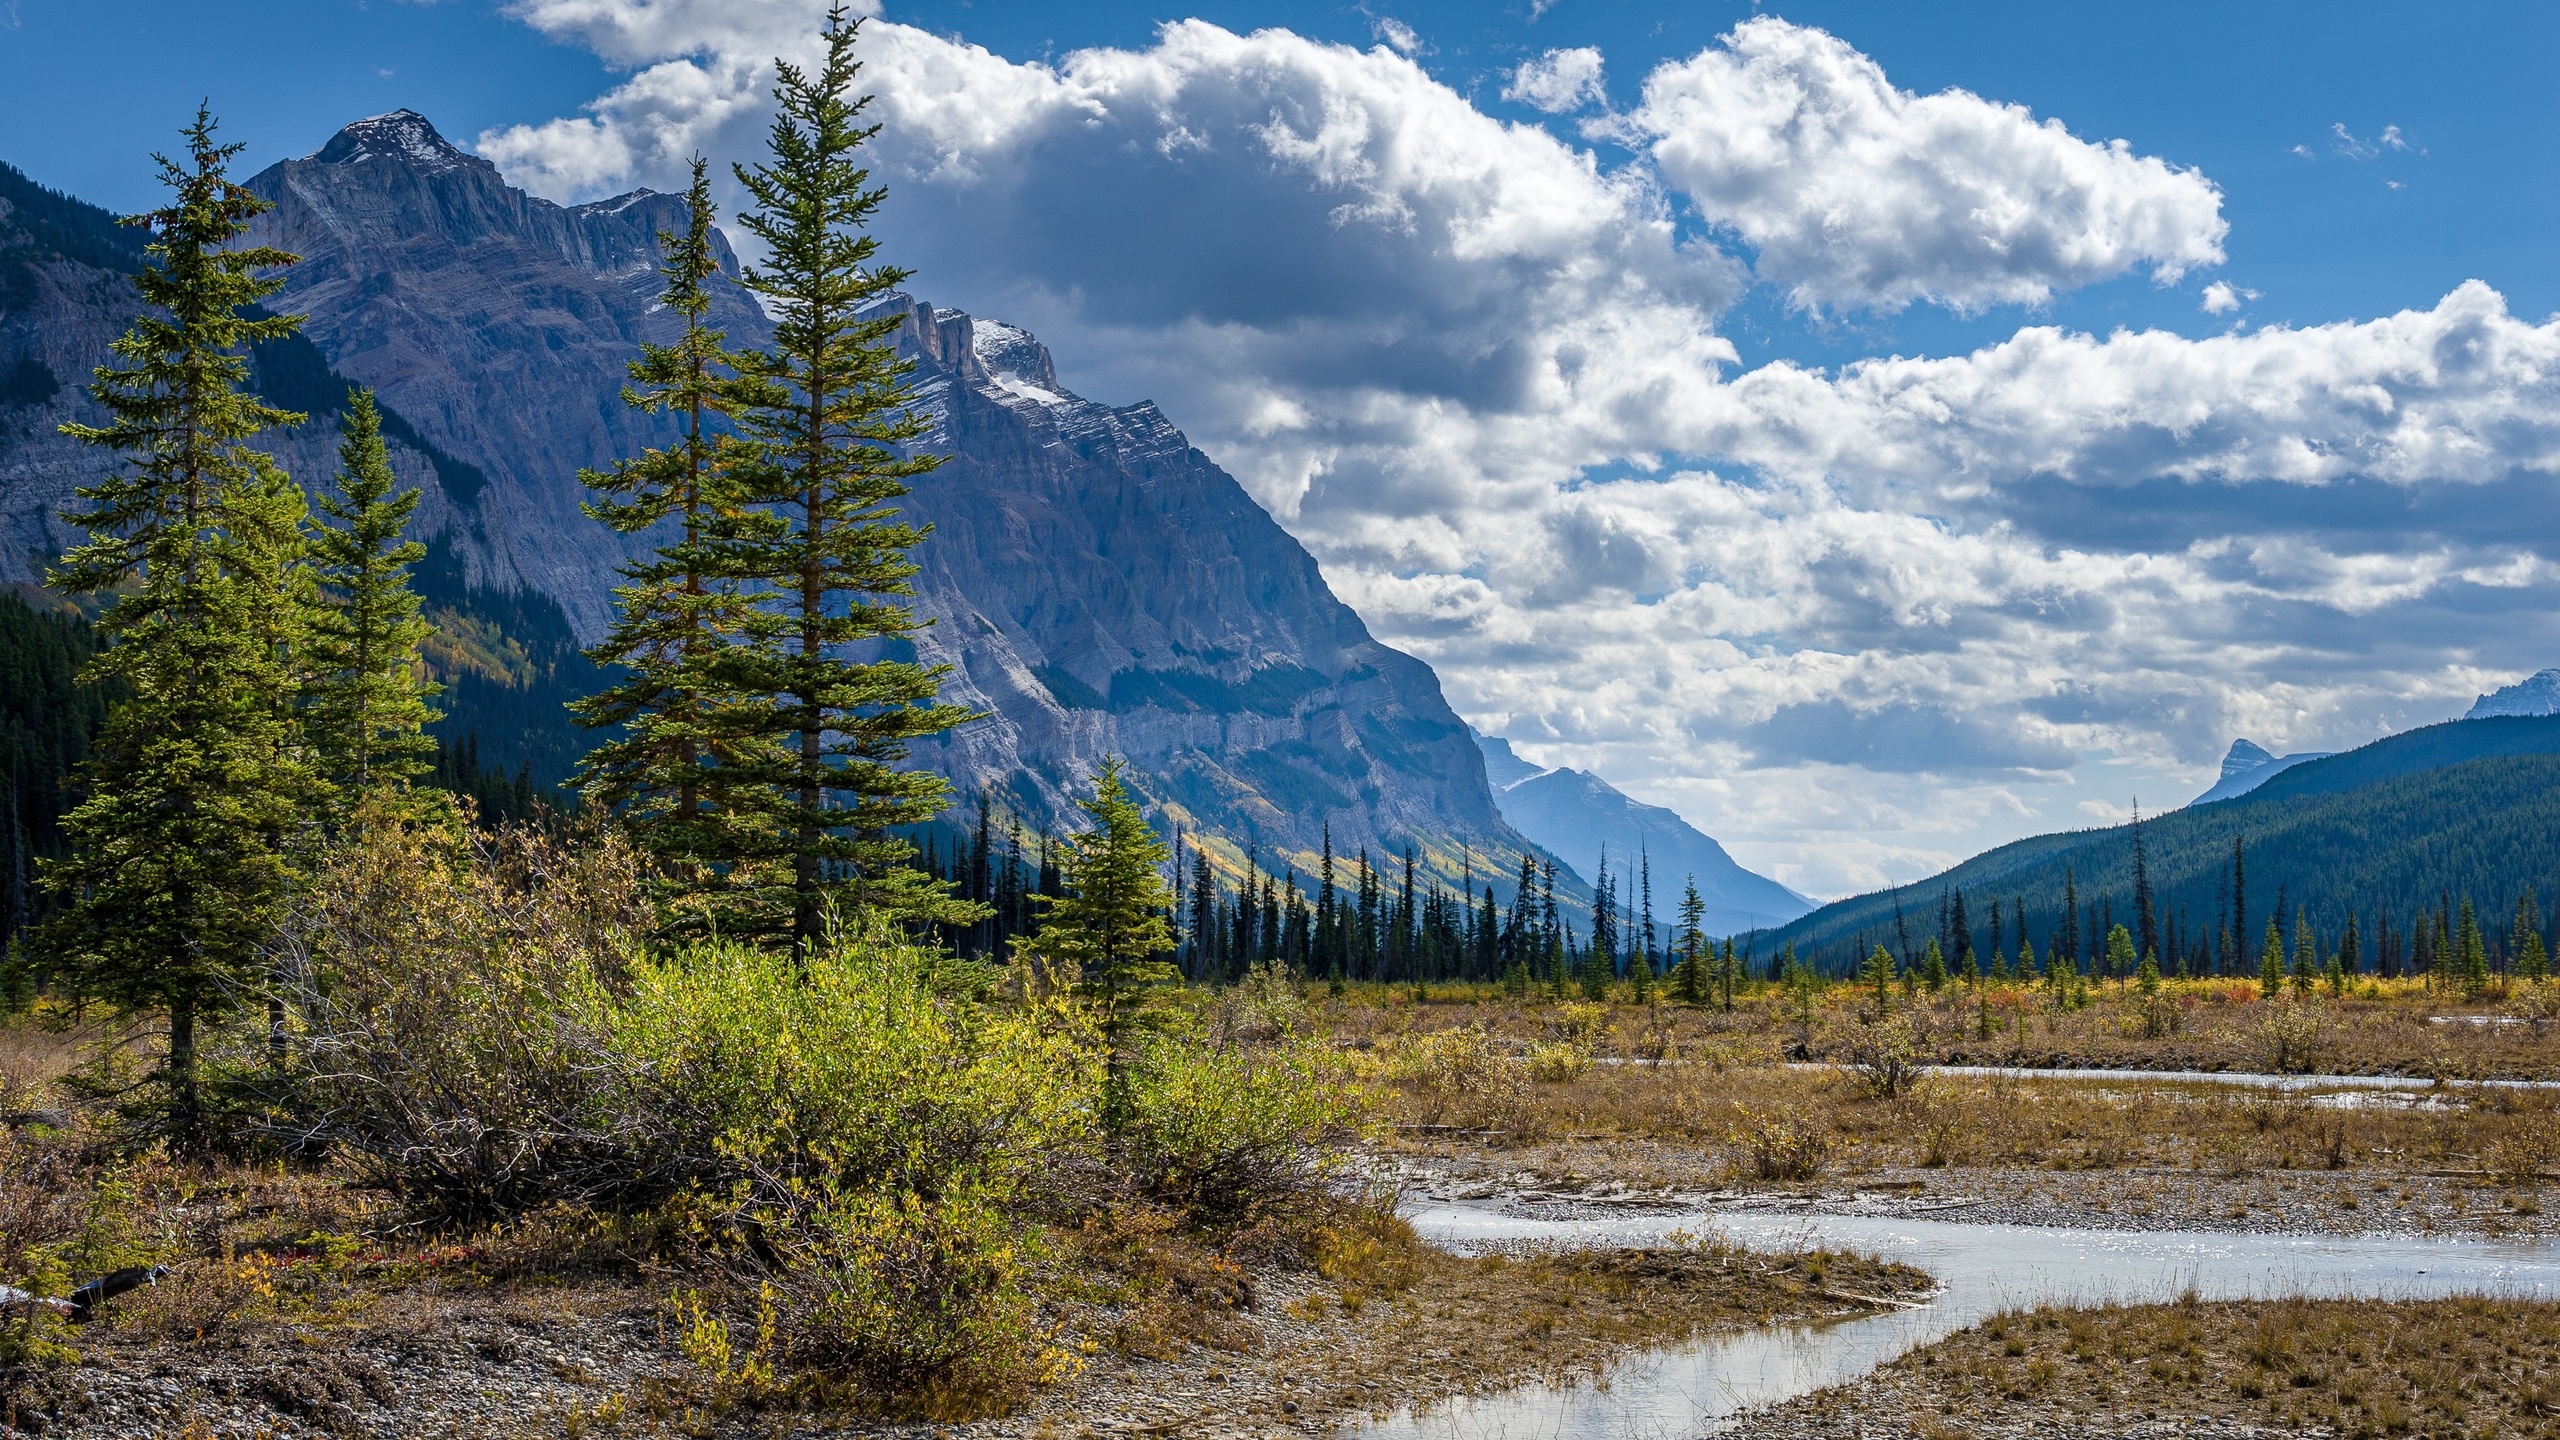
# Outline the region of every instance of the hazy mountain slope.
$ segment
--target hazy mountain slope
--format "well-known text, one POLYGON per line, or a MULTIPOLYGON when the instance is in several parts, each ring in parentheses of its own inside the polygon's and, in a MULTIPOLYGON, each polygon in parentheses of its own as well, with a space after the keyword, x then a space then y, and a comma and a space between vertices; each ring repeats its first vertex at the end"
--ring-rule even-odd
MULTIPOLYGON (((2560 875, 2560 717, 2448 722, 2293 767, 2243 797, 2148 819, 2141 827, 2147 865, 2162 910, 2177 912, 2189 932, 2216 925, 2234 839, 2246 842, 2251 928, 2262 927, 2281 887, 2288 909, 2301 904, 2332 935, 2351 906, 2368 918, 2385 908, 2404 926, 2417 907, 2468 894, 2500 923, 2529 884, 2550 902, 2560 875)), ((2066 869, 2075 877, 2084 905, 2106 905, 2118 922, 2132 915, 2133 831, 2130 825, 2034 837, 1994 849, 1925 882, 1833 903, 1759 938, 1762 949, 1791 941, 1834 965, 1845 964, 1862 946, 1893 938, 1897 904, 1915 936, 1934 932, 1940 893, 1961 890, 1978 925, 1987 918, 1989 900, 2025 901, 2031 934, 2041 950, 2059 920, 2066 869)))
POLYGON ((1720 935, 1777 925, 1812 910, 1814 903, 1770 879, 1742 868, 1718 843, 1667 808, 1639 803, 1597 776, 1568 768, 1543 770, 1516 756, 1505 739, 1477 736, 1500 811, 1520 833, 1573 866, 1586 878, 1595 877, 1604 852, 1614 873, 1628 874, 1650 865, 1657 920, 1674 915, 1685 881, 1694 880, 1707 907, 1704 924, 1709 933, 1720 935))

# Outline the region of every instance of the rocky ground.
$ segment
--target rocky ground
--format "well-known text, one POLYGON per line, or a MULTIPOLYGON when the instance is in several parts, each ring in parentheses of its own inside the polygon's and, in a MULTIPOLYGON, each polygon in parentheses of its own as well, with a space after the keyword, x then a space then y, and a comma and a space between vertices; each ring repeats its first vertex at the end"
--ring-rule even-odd
POLYGON ((1925 1295, 1930 1283, 1915 1270, 1849 1257, 1788 1258, 1687 1248, 1460 1260, 1421 1250, 1350 1285, 1276 1268, 1251 1275, 1249 1303, 1184 1337, 1131 1336, 1132 1314, 1092 1319, 1082 1374, 1036 1393, 1027 1407, 997 1420, 905 1426, 711 1402, 678 1352, 663 1307, 637 1288, 592 1286, 486 1292, 439 1288, 385 1297, 335 1318, 246 1329, 201 1340, 138 1337, 106 1325, 80 1335, 83 1364, 20 1372, 7 1382, 7 1417, 22 1433, 108 1437, 497 1437, 647 1435, 930 1435, 940 1439, 1109 1435, 1276 1436, 1320 1433, 1401 1406, 1596 1370, 1630 1347, 1711 1330, 1873 1313, 1876 1297, 1925 1295))

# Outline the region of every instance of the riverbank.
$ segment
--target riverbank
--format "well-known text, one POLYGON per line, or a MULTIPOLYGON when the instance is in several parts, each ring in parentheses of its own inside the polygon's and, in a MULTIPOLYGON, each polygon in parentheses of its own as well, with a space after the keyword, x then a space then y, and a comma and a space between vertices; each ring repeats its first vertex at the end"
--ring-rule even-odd
POLYGON ((2560 1235, 2560 1215, 2546 1208, 2544 1186, 2501 1182, 2490 1177, 2357 1168, 2215 1174, 2168 1168, 2062 1171, 2025 1168, 1895 1166, 1801 1182, 1738 1180, 1718 1152, 1655 1146, 1612 1146, 1583 1143, 1495 1151, 1447 1147, 1399 1156, 1394 1172, 1413 1199, 1474 1202, 1499 1196, 1522 1214, 1571 1219, 1653 1211, 1692 1214, 1704 1224, 1723 1214, 1808 1214, 1938 1218, 1988 1224, 2144 1231, 2219 1231, 2275 1235, 2378 1236, 2534 1240, 2560 1235))
MULTIPOLYGON (((1050 1316, 1065 1364, 1012 1413, 981 1421, 894 1425, 784 1402, 754 1403, 709 1381, 662 1294, 642 1282, 494 1279, 469 1257, 394 1285, 339 1263, 325 1304, 290 1320, 225 1317, 223 1301, 253 1297, 234 1264, 185 1266, 78 1335, 79 1363, 22 1368, 0 1381, 0 1428, 46 1435, 294 1440, 324 1436, 880 1435, 1010 1437, 1134 1434, 1258 1436, 1324 1433, 1394 1408, 1594 1375, 1635 1349, 1762 1327, 1854 1319, 1927 1294, 1933 1283, 1916 1269, 1835 1253, 1770 1254, 1675 1239, 1622 1249, 1462 1258, 1418 1243, 1398 1225, 1348 1240, 1313 1269, 1162 1245, 1124 1265, 1089 1305, 1050 1316)), ((309 1289, 326 1257, 295 1257, 258 1277, 268 1291, 309 1289)))
POLYGON ((2560 1304, 2468 1297, 2428 1301, 2288 1300, 2043 1309, 1999 1315, 1886 1365, 1864 1380, 1742 1415, 1733 1433, 1751 1440, 1869 1440, 1905 1436, 1944 1440, 2022 1440, 2063 1435, 2099 1440, 2205 1435, 2498 1436, 2509 1440, 2560 1435, 2560 1400, 2550 1358, 2560 1341, 2560 1304))

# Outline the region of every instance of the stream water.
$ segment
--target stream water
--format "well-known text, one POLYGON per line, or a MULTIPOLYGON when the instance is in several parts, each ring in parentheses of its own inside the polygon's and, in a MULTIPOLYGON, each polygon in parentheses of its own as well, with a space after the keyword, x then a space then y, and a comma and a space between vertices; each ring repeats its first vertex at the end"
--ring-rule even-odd
POLYGON ((2294 1295, 2424 1298, 2460 1292, 2560 1297, 2560 1243, 2520 1244, 2368 1237, 2311 1237, 2208 1232, 2100 1231, 1872 1217, 1660 1214, 1555 1220, 1519 1218, 1494 1208, 1452 1203, 1414 1209, 1408 1216, 1425 1239, 1464 1252, 1526 1242, 1633 1245, 1654 1242, 1675 1231, 1710 1231, 1755 1249, 1834 1248, 1875 1254, 1919 1266, 1944 1282, 1945 1289, 1925 1307, 1824 1325, 1777 1327, 1657 1349, 1619 1363, 1596 1381, 1539 1386, 1394 1416, 1355 1432, 1366 1440, 1670 1440, 1725 1431, 1737 1412, 1850 1380, 2003 1308, 2039 1304, 2166 1300, 2191 1287, 2207 1300, 2294 1295))
MULTIPOLYGON (((2212 1085, 2287 1091, 2354 1090, 2377 1091, 2422 1091, 2437 1088, 2439 1082, 2425 1077, 2291 1074, 2227 1071, 2046 1068, 1935 1064, 1922 1067, 1922 1073, 1955 1076, 2077 1081, 2212 1085)), ((2458 1079, 2442 1082, 2448 1089, 2560 1089, 2560 1081, 2508 1079, 2475 1080, 2458 1079)), ((1797 1062, 1788 1069, 1838 1070, 1845 1067, 1819 1062, 1797 1062)))

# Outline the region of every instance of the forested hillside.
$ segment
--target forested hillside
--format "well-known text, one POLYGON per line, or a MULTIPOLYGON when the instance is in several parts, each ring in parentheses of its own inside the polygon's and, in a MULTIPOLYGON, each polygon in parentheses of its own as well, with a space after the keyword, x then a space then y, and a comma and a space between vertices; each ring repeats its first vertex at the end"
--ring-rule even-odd
POLYGON ((2500 957, 2516 906, 2530 891, 2540 917, 2560 893, 2560 718, 2511 717, 2431 726, 2290 770, 2241 798, 2149 818, 2135 825, 2034 837, 1995 849, 1924 883, 1835 902, 1791 924, 1751 937, 1762 956, 1791 944, 1828 970, 1841 971, 1878 943, 1914 953, 1934 936, 1951 959, 1969 943, 1987 967, 1996 951, 2015 957, 2021 923, 2038 952, 2094 957, 2106 928, 2121 923, 2142 934, 2145 887, 2162 966, 2190 973, 2254 973, 2266 923, 2275 919, 2290 933, 2298 911, 2331 948, 2354 912, 2370 966, 2407 959, 2410 927, 2421 914, 2440 918, 2469 898, 2479 913, 2493 964, 2500 957))
POLYGON ((43 893, 33 884, 35 862, 64 852, 59 821, 72 802, 69 780, 88 750, 115 696, 109 688, 77 685, 74 676, 97 648, 88 623, 69 610, 39 612, 18 595, 0 595, 0 946, 10 943, 45 910, 43 893))

